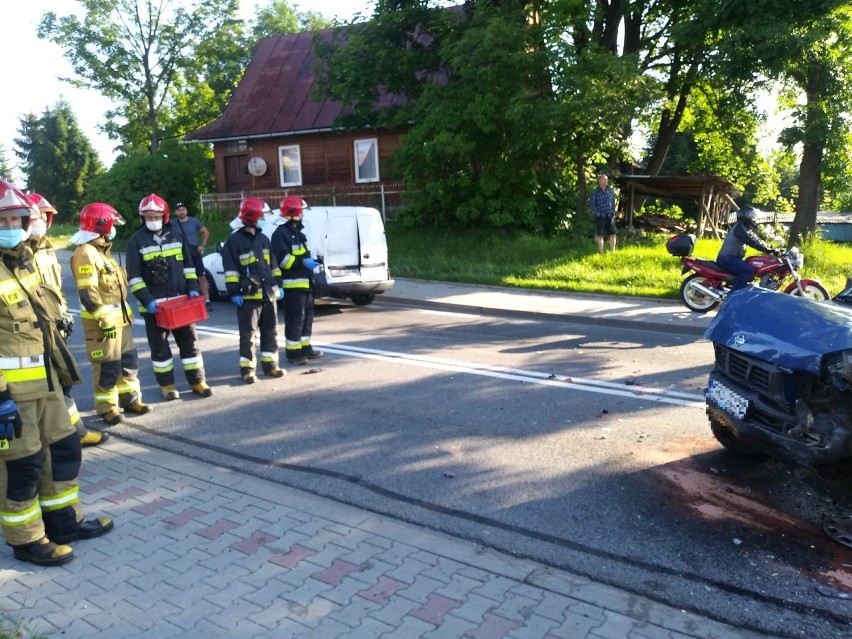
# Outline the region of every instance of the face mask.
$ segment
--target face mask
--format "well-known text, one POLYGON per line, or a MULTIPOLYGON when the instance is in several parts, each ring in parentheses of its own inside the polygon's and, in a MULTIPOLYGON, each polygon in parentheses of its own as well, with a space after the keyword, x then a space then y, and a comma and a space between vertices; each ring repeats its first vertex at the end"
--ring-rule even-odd
POLYGON ((33 218, 30 222, 29 227, 29 232, 31 236, 36 237, 42 237, 46 235, 47 229, 47 224, 45 220, 33 218))
POLYGON ((157 221, 146 221, 145 224, 148 230, 154 232, 158 232, 162 230, 163 224, 162 219, 157 221))
POLYGON ((117 231, 116 227, 114 226, 113 226, 110 231, 107 237, 108 240, 111 241, 116 237, 117 231))
POLYGON ((18 228, 16 229, 4 228, 0 228, 0 248, 12 249, 22 242, 23 238, 23 234, 22 229, 18 228))

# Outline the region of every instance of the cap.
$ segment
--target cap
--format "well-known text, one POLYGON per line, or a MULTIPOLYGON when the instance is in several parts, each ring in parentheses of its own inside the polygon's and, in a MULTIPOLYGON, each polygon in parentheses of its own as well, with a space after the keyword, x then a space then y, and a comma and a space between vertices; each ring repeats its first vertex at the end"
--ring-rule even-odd
POLYGON ((179 201, 175 203, 174 208, 176 209, 182 207, 186 207, 186 205, 184 202, 180 201, 179 201))

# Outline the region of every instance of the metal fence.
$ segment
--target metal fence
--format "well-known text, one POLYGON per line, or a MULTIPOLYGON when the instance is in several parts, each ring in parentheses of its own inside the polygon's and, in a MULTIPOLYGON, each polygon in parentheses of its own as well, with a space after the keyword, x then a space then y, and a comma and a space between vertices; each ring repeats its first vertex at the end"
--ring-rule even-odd
POLYGON ((303 198, 310 206, 365 206, 374 208, 380 211, 384 221, 392 220, 394 212, 402 208, 405 189, 404 183, 370 183, 372 184, 339 186, 331 185, 322 185, 291 188, 265 189, 228 193, 202 194, 200 198, 201 215, 221 211, 231 217, 238 211, 240 202, 245 197, 258 197, 268 202, 273 209, 277 207, 280 199, 288 195, 296 195, 303 198))

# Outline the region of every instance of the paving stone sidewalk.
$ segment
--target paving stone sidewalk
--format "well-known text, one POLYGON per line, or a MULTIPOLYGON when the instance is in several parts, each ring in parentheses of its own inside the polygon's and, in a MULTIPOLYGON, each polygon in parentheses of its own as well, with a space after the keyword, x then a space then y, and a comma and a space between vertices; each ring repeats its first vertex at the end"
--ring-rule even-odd
POLYGON ((85 450, 80 494, 87 514, 107 513, 116 519, 116 530, 101 539, 75 542, 76 560, 57 568, 37 568, 13 560, 8 548, 0 554, 0 612, 34 632, 53 637, 119 639, 180 637, 184 639, 314 638, 325 639, 430 638, 511 639, 754 639, 765 635, 742 631, 561 571, 284 486, 163 451, 114 439, 102 447, 85 450))

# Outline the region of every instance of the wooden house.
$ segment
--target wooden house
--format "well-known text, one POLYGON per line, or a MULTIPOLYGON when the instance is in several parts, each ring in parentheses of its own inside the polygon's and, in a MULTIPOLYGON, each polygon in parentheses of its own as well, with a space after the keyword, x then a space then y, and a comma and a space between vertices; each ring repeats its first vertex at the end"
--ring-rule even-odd
MULTIPOLYGON (((304 32, 263 39, 257 48, 225 111, 218 119, 185 137, 187 141, 213 143, 215 162, 216 187, 219 194, 265 191, 325 185, 343 187, 382 182, 382 161, 388 158, 406 129, 345 131, 334 126, 334 120, 342 111, 342 104, 329 99, 316 99, 311 95, 315 84, 313 40, 315 33, 304 32)), ((387 96, 379 107, 386 106, 393 97, 387 96)), ((329 29, 319 35, 330 34, 329 29)))

